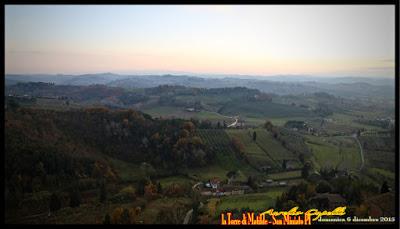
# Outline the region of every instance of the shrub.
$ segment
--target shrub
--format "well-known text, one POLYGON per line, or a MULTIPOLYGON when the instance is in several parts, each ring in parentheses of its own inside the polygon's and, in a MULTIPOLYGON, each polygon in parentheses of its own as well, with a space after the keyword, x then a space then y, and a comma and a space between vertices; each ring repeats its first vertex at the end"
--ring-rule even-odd
POLYGON ((131 186, 126 186, 128 187, 123 188, 119 193, 110 198, 110 201, 113 203, 124 203, 134 201, 136 198, 136 193, 135 189, 131 186))

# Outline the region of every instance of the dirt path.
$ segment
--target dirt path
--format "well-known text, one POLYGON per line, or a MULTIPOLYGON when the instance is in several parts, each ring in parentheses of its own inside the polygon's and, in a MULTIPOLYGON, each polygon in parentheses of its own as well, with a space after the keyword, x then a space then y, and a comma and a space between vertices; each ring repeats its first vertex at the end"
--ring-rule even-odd
MULTIPOLYGON (((193 208, 189 210, 186 214, 184 219, 183 224, 188 224, 192 217, 193 212, 193 208)), ((198 207, 198 209, 202 207, 204 206, 202 205, 204 205, 201 201, 198 207)))
POLYGON ((228 118, 230 119, 234 119, 235 121, 227 126, 227 127, 231 127, 236 125, 238 121, 238 116, 226 116, 214 111, 208 111, 208 112, 217 114, 218 115, 222 117, 228 118))

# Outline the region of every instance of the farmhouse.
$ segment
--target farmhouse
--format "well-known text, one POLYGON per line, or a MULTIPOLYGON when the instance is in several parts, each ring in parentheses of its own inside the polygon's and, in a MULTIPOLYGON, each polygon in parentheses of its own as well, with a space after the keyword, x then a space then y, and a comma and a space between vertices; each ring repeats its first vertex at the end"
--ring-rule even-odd
POLYGON ((297 161, 295 160, 287 160, 285 164, 284 162, 284 169, 287 170, 291 170, 296 169, 297 165, 297 161))
POLYGON ((209 182, 204 183, 204 185, 200 192, 201 195, 212 196, 218 196, 237 195, 242 195, 253 191, 250 186, 242 184, 221 184, 221 182, 218 178, 214 178, 207 181, 209 182))
POLYGON ((259 167, 259 170, 263 172, 265 172, 269 171, 272 167, 270 165, 267 165, 259 167))
POLYGON ((212 178, 214 179, 211 179, 207 182, 204 184, 205 189, 206 188, 218 189, 218 188, 221 182, 218 178, 212 178))

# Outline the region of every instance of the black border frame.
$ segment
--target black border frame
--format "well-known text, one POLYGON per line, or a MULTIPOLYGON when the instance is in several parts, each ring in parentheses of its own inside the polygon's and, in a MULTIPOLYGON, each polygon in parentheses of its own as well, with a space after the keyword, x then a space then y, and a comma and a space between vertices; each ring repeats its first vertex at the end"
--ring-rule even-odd
MULTIPOLYGON (((36 4, 43 5, 51 4, 70 5, 93 5, 91 4, 100 5, 148 5, 181 4, 187 5, 198 4, 239 4, 276 5, 360 5, 395 5, 395 91, 395 134, 396 172, 395 176, 396 186, 395 207, 397 214, 397 218, 395 224, 340 224, 310 225, 313 227, 327 228, 331 227, 335 228, 340 227, 380 227, 400 228, 399 195, 399 168, 400 164, 399 137, 399 108, 400 104, 399 97, 399 85, 400 81, 399 76, 399 6, 399 0, 350 0, 346 2, 335 0, 326 0, 322 3, 317 1, 285 0, 271 0, 264 2, 257 0, 236 0, 216 1, 213 3, 205 1, 191 0, 190 2, 182 0, 156 0, 148 1, 144 0, 128 1, 123 1, 119 0, 108 2, 105 0, 84 0, 80 1, 74 0, 46 0, 42 1, 22 0, 6 0, 1 12, 4 20, 5 9, 5 5, 32 5, 36 4)), ((54 225, 26 225, 8 224, 7 226, 13 227, 24 226, 34 227, 39 226, 41 227, 46 226, 56 226, 54 225)), ((232 226, 210 225, 187 225, 185 226, 194 227, 212 226, 219 227, 234 227, 232 226)), ((150 226, 157 226, 155 225, 110 225, 112 226, 127 227, 150 226)), ((102 227, 108 225, 83 225, 86 227, 102 227)), ((183 227, 186 225, 159 225, 164 226, 183 227)), ((74 227, 82 225, 56 225, 62 227, 69 226, 74 227)), ((5 23, 2 19, 3 28, 2 29, 4 35, 5 33, 5 23)), ((4 77, 0 80, 3 85, 2 89, 4 90, 4 77)), ((3 60, 2 64, 4 75, 5 63, 3 60)), ((5 41, 3 47, 3 53, 5 53, 5 41)), ((2 215, 3 223, 5 223, 4 215, 2 215)), ((4 154, 2 154, 2 159, 4 162, 4 154)), ((4 112, 3 110, 2 115, 4 121, 4 112)), ((4 129, 4 122, 2 122, 3 131, 4 129)), ((2 98, 2 104, 5 101, 2 98)), ((2 58, 6 58, 4 54, 2 58)), ((3 135, 2 141, 4 141, 4 137, 3 135)), ((3 184, 4 187, 4 180, 2 180, 3 184)), ((4 103, 2 106, 4 110, 4 103)), ((284 226, 290 228, 291 226, 284 226)))

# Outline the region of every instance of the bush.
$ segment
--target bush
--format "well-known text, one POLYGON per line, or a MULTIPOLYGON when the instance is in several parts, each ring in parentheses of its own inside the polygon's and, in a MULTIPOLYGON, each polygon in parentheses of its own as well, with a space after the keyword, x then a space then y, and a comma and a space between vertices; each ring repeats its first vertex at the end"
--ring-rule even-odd
POLYGON ((136 193, 135 189, 131 186, 126 186, 128 187, 123 188, 119 193, 110 198, 110 201, 113 203, 124 203, 134 201, 136 198, 136 193))
POLYGON ((95 179, 91 178, 87 178, 85 179, 81 179, 78 181, 79 189, 80 191, 84 191, 92 189, 95 189, 97 185, 97 183, 95 179))
POLYGON ((333 189, 332 187, 327 181, 323 180, 321 182, 320 181, 316 187, 316 192, 319 193, 327 193, 332 191, 333 189))
POLYGON ((26 198, 22 200, 20 206, 25 210, 26 210, 32 214, 37 213, 43 212, 44 211, 48 211, 51 195, 52 194, 47 191, 43 191, 41 192, 33 193, 26 198))
POLYGON ((50 198, 50 201, 49 208, 51 212, 54 212, 60 209, 61 207, 61 201, 59 195, 57 193, 53 193, 50 198))
POLYGON ((81 203, 81 196, 79 191, 77 190, 72 190, 74 191, 70 192, 70 207, 79 207, 81 203))

